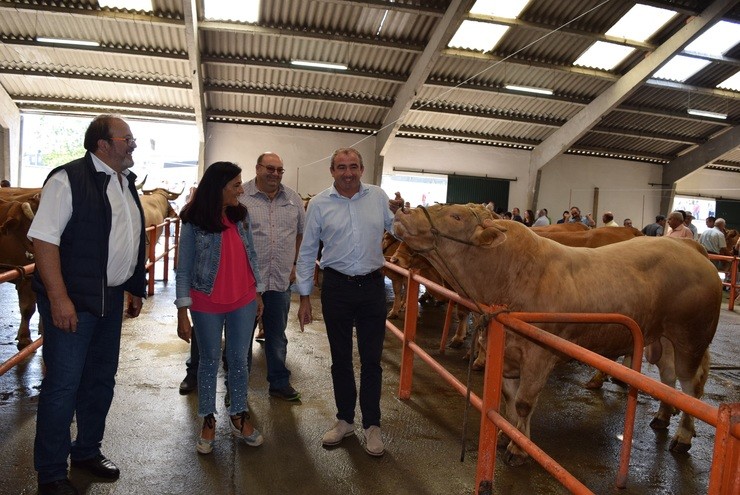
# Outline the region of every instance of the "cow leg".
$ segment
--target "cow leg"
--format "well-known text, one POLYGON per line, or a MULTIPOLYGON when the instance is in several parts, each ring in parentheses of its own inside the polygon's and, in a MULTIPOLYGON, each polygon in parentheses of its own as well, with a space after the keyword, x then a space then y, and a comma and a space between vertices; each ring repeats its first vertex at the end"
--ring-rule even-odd
POLYGON ((387 316, 388 319, 394 319, 398 318, 403 309, 405 301, 404 286, 404 278, 394 273, 393 275, 388 275, 391 280, 394 294, 394 298, 393 305, 387 316))
POLYGON ((26 347, 32 343, 30 332, 30 321, 35 312, 36 304, 36 297, 31 285, 31 278, 23 278, 16 286, 18 295, 20 314, 21 312, 21 320, 18 332, 16 338, 18 342, 17 349, 20 350, 26 347))
MULTIPOLYGON (((658 366, 661 382, 675 389, 676 378, 675 361, 675 355, 674 348, 671 342, 664 338, 660 338, 662 347, 661 354, 656 364, 658 366)), ((669 428, 670 419, 674 412, 674 407, 661 401, 659 408, 650 424, 651 428, 658 430, 669 428)))
MULTIPOLYGON (((519 385, 519 378, 505 378, 504 376, 502 383, 502 394, 499 414, 500 412, 508 422, 514 425, 517 421, 517 416, 515 406, 514 408, 515 399, 519 385)), ((502 448, 506 448, 511 441, 509 437, 501 431, 499 429, 497 443, 497 447, 502 448)))
MULTIPOLYGON (((683 392, 697 399, 702 397, 709 372, 710 360, 709 351, 705 350, 700 366, 692 373, 688 370, 683 370, 680 364, 688 362, 682 359, 678 365, 678 375, 681 386, 683 392)), ((694 425, 694 418, 685 412, 682 412, 679 427, 669 446, 669 450, 679 453, 686 453, 691 447, 691 443, 694 436, 696 436, 694 425)))
MULTIPOLYGON (((478 352, 475 360, 472 366, 474 370, 481 370, 485 369, 486 361, 486 354, 488 331, 488 327, 486 326, 479 330, 477 341, 475 343, 478 352)), ((480 325, 480 321, 478 319, 475 324, 478 326, 480 325)))
MULTIPOLYGON (((547 381, 548 376, 554 367, 558 359, 554 354, 536 346, 529 346, 525 358, 521 362, 520 382, 514 402, 514 408, 517 418, 516 427, 525 437, 530 438, 530 426, 531 418, 537 403, 538 398, 547 381)), ((527 453, 512 441, 508 444, 505 460, 510 466, 518 466, 523 464, 528 457, 527 453)))
POLYGON ((467 336, 468 330, 468 320, 470 312, 466 309, 461 309, 459 305, 455 305, 455 314, 458 320, 455 334, 454 335, 448 344, 448 347, 457 349, 462 347, 467 336))

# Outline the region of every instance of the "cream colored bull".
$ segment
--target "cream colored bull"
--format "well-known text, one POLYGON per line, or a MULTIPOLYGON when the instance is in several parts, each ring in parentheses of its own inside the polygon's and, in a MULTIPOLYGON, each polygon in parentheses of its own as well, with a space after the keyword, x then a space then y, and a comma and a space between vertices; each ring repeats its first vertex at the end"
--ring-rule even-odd
MULTIPOLYGON (((674 239, 642 237, 594 249, 568 247, 538 236, 527 227, 516 222, 497 220, 481 220, 477 206, 435 206, 396 213, 393 231, 414 250, 423 254, 455 290, 483 303, 502 305, 513 311, 536 312, 586 312, 623 314, 635 320, 643 332, 649 361, 658 365, 662 382, 670 386, 678 379, 684 392, 697 398, 702 396, 709 369, 709 345, 716 331, 722 297, 721 286, 714 267, 694 245, 674 239)), ((506 338, 503 393, 506 417, 522 433, 529 437, 531 416, 550 371, 565 358, 512 332, 506 338)), ((628 353, 632 347, 629 332, 619 325, 541 324, 543 329, 607 357, 613 358, 628 353)), ((682 413, 679 427, 670 444, 670 450, 681 452, 689 450, 695 431, 692 417, 682 413)), ((673 408, 662 402, 651 424, 653 428, 667 429, 673 408)), ((514 465, 523 463, 528 455, 511 441, 507 448, 506 460, 514 465)))
MULTIPOLYGON (((178 193, 174 193, 161 188, 157 188, 152 190, 142 190, 143 193, 140 198, 144 215, 145 228, 163 223, 165 218, 177 215, 171 206, 170 201, 176 200, 182 192, 178 193)), ((158 227, 155 233, 155 239, 159 239, 162 232, 162 227, 158 227)), ((150 237, 147 234, 147 243, 150 237)))
MULTIPOLYGON (((21 197, 24 201, 9 200, 0 194, 0 266, 0 273, 8 267, 24 266, 34 262, 34 254, 32 242, 26 237, 39 203, 39 188, 14 197, 21 197)), ((36 309, 36 296, 31 285, 31 278, 25 276, 13 281, 16 287, 21 318, 16 338, 18 342, 16 346, 19 350, 29 345, 32 341, 30 333, 30 321, 36 309)), ((39 321, 39 333, 42 333, 42 323, 39 321)))

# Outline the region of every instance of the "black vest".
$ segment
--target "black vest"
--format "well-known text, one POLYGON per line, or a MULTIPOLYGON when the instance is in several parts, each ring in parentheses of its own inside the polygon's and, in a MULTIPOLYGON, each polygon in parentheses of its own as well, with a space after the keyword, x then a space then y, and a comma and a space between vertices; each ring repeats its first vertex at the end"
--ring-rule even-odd
MULTIPOLYGON (((89 312, 99 316, 107 315, 109 308, 107 297, 107 271, 108 249, 112 214, 106 191, 111 176, 105 173, 96 171, 89 152, 84 157, 54 169, 47 178, 64 169, 69 179, 72 196, 73 210, 72 215, 61 236, 59 248, 62 274, 68 294, 77 311, 89 312)), ((142 225, 137 263, 134 275, 123 284, 124 289, 136 296, 146 297, 146 283, 144 266, 145 258, 145 240, 143 212, 135 187, 135 174, 129 173, 128 178, 130 191, 134 198, 138 208, 142 225)), ((38 292, 47 295, 40 277, 34 277, 34 289, 38 292)))

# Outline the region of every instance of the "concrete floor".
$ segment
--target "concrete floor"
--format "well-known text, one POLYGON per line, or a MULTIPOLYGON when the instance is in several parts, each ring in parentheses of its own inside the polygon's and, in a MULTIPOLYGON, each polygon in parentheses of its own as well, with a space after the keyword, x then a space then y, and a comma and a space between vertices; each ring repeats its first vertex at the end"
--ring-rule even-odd
MULTIPOLYGON (((217 443, 211 456, 199 456, 194 449, 199 427, 196 395, 179 396, 178 389, 189 347, 175 336, 174 275, 167 286, 157 282, 156 295, 146 301, 141 317, 124 322, 122 350, 114 400, 102 451, 120 466, 123 475, 116 483, 104 483, 73 470, 70 478, 85 494, 325 494, 329 495, 400 494, 472 494, 474 486, 480 416, 474 408, 469 410, 464 462, 460 462, 464 399, 443 383, 424 363, 416 359, 413 394, 409 401, 397 400, 400 342, 388 331, 384 354, 383 429, 387 453, 381 458, 372 458, 363 451, 359 438, 351 437, 332 450, 321 447, 321 435, 335 421, 328 346, 322 321, 313 322, 302 335, 295 322, 296 303, 290 317, 288 364, 293 373, 292 383, 302 394, 302 403, 289 403, 268 397, 262 348, 256 345, 248 399, 255 424, 265 437, 265 445, 253 449, 230 438, 223 401, 223 381, 219 381, 217 443)), ((649 494, 706 494, 713 446, 713 428, 697 421, 697 436, 688 455, 674 455, 666 450, 676 421, 668 432, 654 432, 647 426, 658 404, 652 398, 640 395, 628 489, 614 489, 626 392, 611 382, 595 393, 582 388, 591 370, 573 362, 554 371, 533 418, 532 436, 547 453, 576 474, 594 493, 649 494)), ((0 378, 0 435, 4 447, 0 462, 0 495, 37 493, 32 459, 36 403, 41 377, 41 362, 39 353, 0 378)), ((712 404, 740 401, 739 314, 723 309, 718 333, 712 345, 713 366, 704 400, 712 404)), ((567 492, 533 461, 514 469, 503 464, 499 455, 495 471, 494 494, 558 494, 567 492)), ((424 307, 421 314, 418 342, 464 382, 467 369, 461 350, 436 351, 445 308, 424 307)), ((0 284, 0 362, 9 358, 14 352, 18 313, 14 291, 8 284, 0 284)), ((472 386, 480 394, 482 375, 473 375, 472 386)), ((645 365, 645 373, 657 377, 655 367, 645 365)), ((321 315, 316 296, 314 314, 321 315)))

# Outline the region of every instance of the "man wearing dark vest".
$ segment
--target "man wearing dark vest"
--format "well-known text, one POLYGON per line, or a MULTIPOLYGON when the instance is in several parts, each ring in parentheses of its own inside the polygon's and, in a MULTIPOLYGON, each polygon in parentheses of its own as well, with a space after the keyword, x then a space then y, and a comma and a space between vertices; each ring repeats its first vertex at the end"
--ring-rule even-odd
POLYGON ((45 182, 38 211, 27 236, 34 242, 37 276, 33 279, 38 298, 38 307, 44 326, 43 357, 46 369, 39 396, 34 454, 34 465, 38 474, 39 494, 78 494, 67 477, 67 458, 71 458, 72 467, 111 481, 119 478, 119 468, 100 452, 106 419, 112 401, 119 355, 123 308, 124 290, 132 294, 130 317, 139 316, 146 287, 144 264, 145 246, 142 208, 135 187, 135 175, 128 170, 133 164, 132 154, 136 147, 136 141, 125 121, 113 115, 100 115, 92 121, 85 134, 85 156, 53 170, 45 182), (70 425, 76 415, 77 436, 73 443, 70 434, 70 425))

